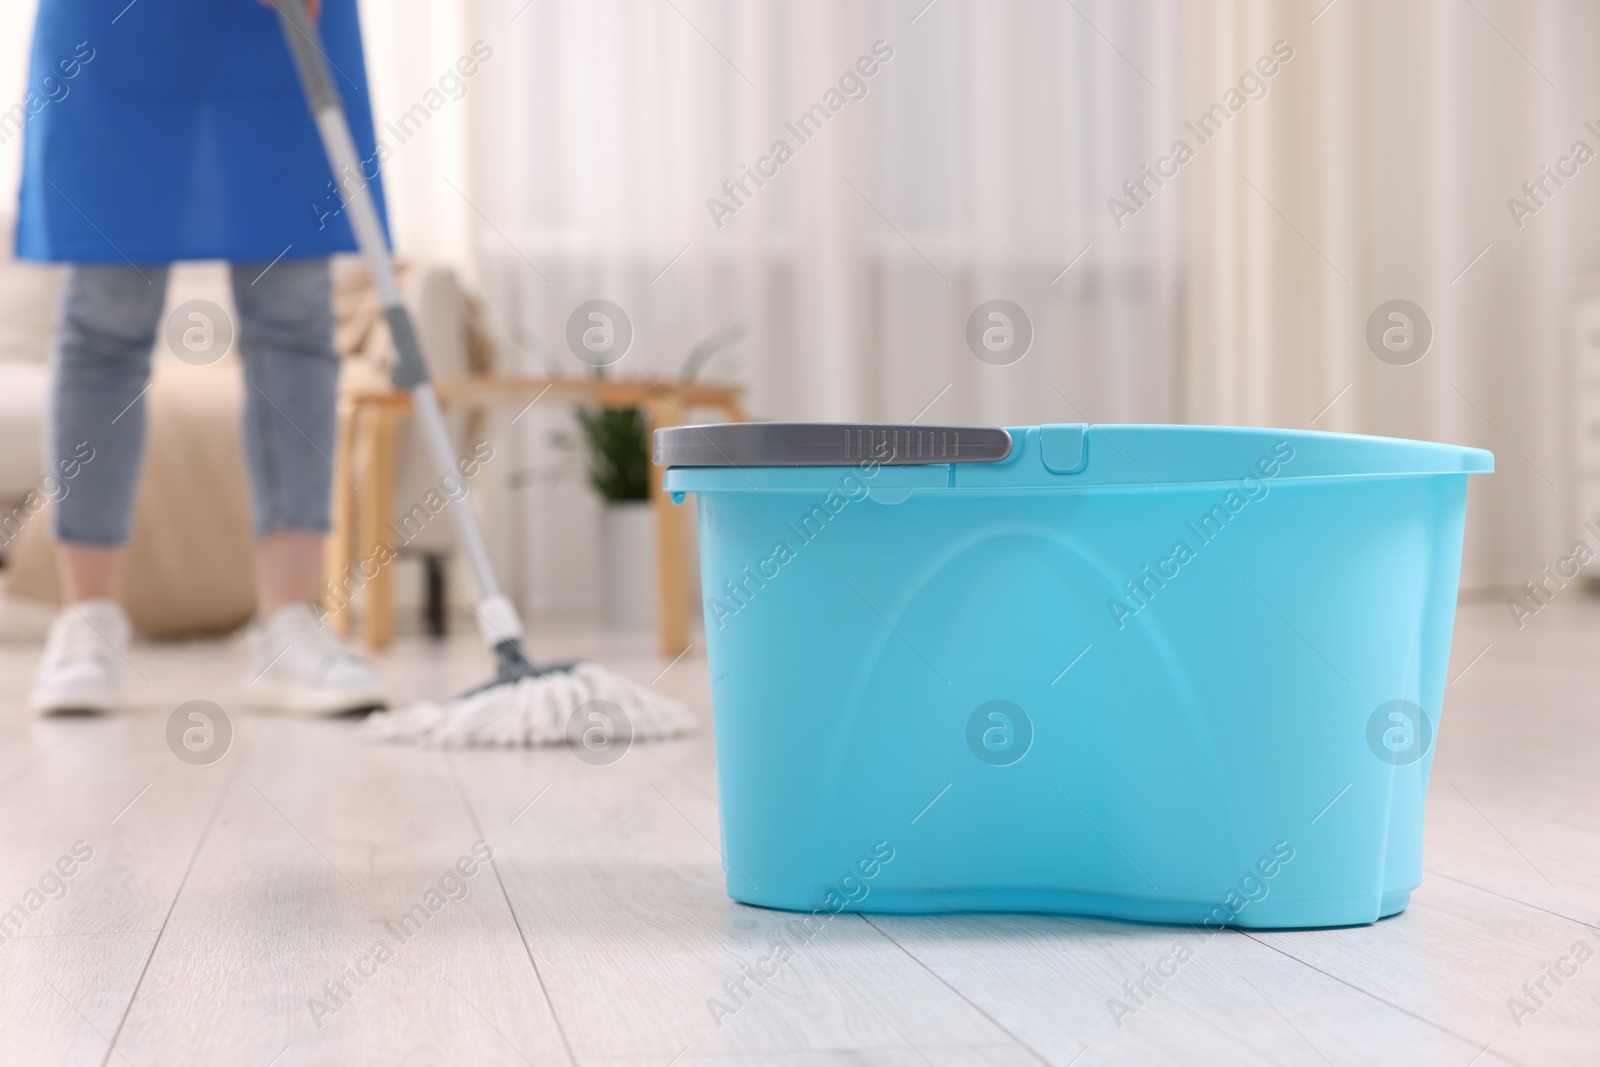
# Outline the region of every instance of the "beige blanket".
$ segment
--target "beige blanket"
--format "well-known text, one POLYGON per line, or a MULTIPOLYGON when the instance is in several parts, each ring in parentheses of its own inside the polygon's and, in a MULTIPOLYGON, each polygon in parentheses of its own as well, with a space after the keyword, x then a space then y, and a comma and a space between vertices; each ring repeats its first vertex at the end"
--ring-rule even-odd
MULTIPOLYGON (((229 631, 249 619, 254 610, 249 511, 238 431, 241 379, 238 361, 230 357, 209 366, 195 367, 170 359, 156 359, 152 385, 143 402, 148 405, 145 462, 136 500, 132 539, 122 599, 137 630, 153 636, 178 636, 229 631)), ((60 603, 49 510, 37 514, 16 540, 7 566, 9 596, 60 603)))

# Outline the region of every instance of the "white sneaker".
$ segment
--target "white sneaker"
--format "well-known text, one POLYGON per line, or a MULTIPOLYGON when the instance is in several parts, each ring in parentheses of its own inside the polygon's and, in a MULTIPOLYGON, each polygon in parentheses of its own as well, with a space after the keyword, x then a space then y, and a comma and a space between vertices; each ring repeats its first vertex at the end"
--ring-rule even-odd
POLYGON ((244 691, 244 703, 255 710, 308 716, 333 714, 360 709, 386 706, 384 685, 374 668, 356 654, 304 604, 292 604, 279 609, 265 624, 254 627, 251 636, 251 667, 244 691))
POLYGON ((119 705, 118 670, 121 651, 130 638, 131 627, 122 607, 110 599, 92 599, 65 606, 51 625, 42 660, 35 671, 29 705, 39 714, 73 711, 109 713, 119 705))

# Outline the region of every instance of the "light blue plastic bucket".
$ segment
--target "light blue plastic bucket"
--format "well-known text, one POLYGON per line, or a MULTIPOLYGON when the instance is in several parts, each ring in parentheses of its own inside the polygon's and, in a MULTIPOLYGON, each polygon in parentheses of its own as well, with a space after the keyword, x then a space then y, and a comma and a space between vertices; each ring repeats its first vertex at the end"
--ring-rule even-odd
POLYGON ((1460 564, 1468 474, 1492 471, 1490 452, 1434 443, 1298 431, 1207 427, 1058 425, 1000 430, 761 425, 675 428, 655 441, 674 500, 696 493, 728 894, 745 903, 811 912, 1036 911, 1267 929, 1369 923, 1403 909, 1421 877, 1423 805, 1446 680, 1460 564))

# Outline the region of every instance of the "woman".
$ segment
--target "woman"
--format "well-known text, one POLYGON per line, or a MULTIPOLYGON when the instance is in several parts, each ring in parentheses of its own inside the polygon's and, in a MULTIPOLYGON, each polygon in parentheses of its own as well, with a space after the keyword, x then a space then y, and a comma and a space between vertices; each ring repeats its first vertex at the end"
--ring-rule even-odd
MULTIPOLYGON (((61 457, 91 454, 54 513, 65 606, 53 624, 31 694, 34 709, 111 711, 119 702, 117 676, 130 626, 115 597, 125 556, 144 438, 144 395, 171 261, 225 258, 230 264, 245 382, 243 440, 251 487, 258 610, 244 692, 247 704, 265 710, 317 715, 384 703, 378 674, 319 623, 314 610, 329 512, 338 361, 333 348, 329 255, 355 249, 274 11, 249 0, 41 0, 32 44, 30 86, 42 86, 49 102, 30 115, 26 129, 17 241, 18 257, 69 264, 55 337, 46 451, 50 471, 61 457)), ((373 158, 373 138, 355 0, 312 1, 363 158, 373 158)))

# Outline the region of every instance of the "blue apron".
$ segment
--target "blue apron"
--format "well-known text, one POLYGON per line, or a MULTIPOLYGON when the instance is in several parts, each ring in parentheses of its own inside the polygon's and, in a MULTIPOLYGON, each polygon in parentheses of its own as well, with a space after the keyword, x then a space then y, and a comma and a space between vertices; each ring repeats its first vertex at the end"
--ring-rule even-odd
MULTIPOLYGON (((57 262, 136 264, 192 259, 263 260, 320 256, 354 250, 354 240, 274 11, 255 0, 56 0, 40 0, 32 45, 16 243, 18 258, 57 262)), ((353 136, 382 214, 384 208, 355 0, 325 0, 320 21, 335 85, 345 101, 353 136)))

